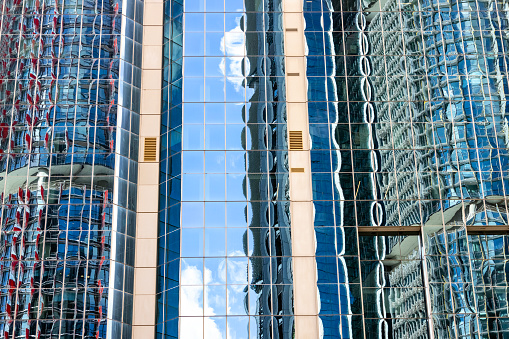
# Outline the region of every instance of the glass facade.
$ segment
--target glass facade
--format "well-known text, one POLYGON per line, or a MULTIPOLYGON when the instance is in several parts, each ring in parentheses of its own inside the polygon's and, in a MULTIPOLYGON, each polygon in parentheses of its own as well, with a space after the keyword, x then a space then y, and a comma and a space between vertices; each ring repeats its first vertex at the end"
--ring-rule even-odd
POLYGON ((509 109, 505 95, 509 95, 508 53, 509 7, 499 0, 303 0, 295 17, 283 12, 297 3, 289 0, 163 0, 162 69, 142 68, 142 61, 160 46, 142 49, 143 32, 156 32, 143 27, 143 13, 151 6, 140 0, 2 0, 0 4, 0 338, 138 338, 136 325, 154 326, 156 339, 235 338, 302 338, 297 329, 303 316, 298 302, 305 293, 317 294, 317 338, 430 339, 509 338, 509 269, 506 253, 509 249, 509 109), (140 121, 153 121, 161 115, 159 159, 153 166, 159 166, 157 246, 154 323, 135 322, 134 296, 150 279, 136 279, 135 258, 136 223, 141 213, 157 213, 143 208, 137 193, 149 185, 137 179, 148 159, 138 160, 140 121), (296 273, 301 261, 295 225, 295 172, 309 179, 312 201, 308 202, 314 234, 310 273, 317 292, 297 290, 303 278, 296 273), (309 144, 310 169, 293 167, 294 151, 288 139, 289 125, 296 132, 290 87, 300 80, 306 83, 304 145, 309 144), (161 112, 142 112, 142 75, 162 72, 161 112), (293 40, 298 35, 305 43, 304 74, 295 73, 293 40), (288 18, 298 18, 304 24, 295 28, 288 18))
POLYGON ((132 320, 137 164, 141 69, 141 49, 143 1, 119 0, 6 0, 1 2, 0 57, 0 190, 1 204, 0 259, 0 337, 6 338, 131 338, 132 320))
POLYGON ((293 309, 286 127, 285 82, 281 1, 247 1, 235 0, 174 2, 165 1, 163 100, 163 127, 161 163, 161 191, 157 317, 157 338, 170 338, 212 338, 291 338, 293 329, 293 309))
MULTIPOLYGON (((506 191, 509 183, 509 134, 505 97, 508 90, 505 48, 507 19, 504 4, 494 2, 396 1, 347 1, 315 0, 302 2, 305 25, 307 90, 317 276, 321 338, 498 338, 508 336, 506 260, 507 236, 476 232, 475 227, 508 225, 506 191), (420 231, 384 231, 383 226, 419 226, 420 231), (380 227, 376 236, 366 232, 366 227, 380 227)), ((158 320, 158 337, 293 338, 293 295, 286 130, 281 1, 214 1, 181 3, 175 0, 166 3, 165 73, 163 100, 167 137, 163 139, 163 173, 169 173, 163 181, 161 196, 168 198, 161 206, 160 253, 158 320)))
POLYGON ((493 234, 478 235, 475 227, 504 225, 508 223, 506 191, 509 187, 508 120, 505 96, 508 92, 506 43, 507 13, 504 3, 494 1, 316 1, 304 1, 304 15, 306 24, 308 97, 315 220, 320 316, 324 338, 502 338, 508 336, 506 257, 508 236, 493 234), (395 234, 369 236, 361 230, 368 226, 421 226, 421 235, 395 234))

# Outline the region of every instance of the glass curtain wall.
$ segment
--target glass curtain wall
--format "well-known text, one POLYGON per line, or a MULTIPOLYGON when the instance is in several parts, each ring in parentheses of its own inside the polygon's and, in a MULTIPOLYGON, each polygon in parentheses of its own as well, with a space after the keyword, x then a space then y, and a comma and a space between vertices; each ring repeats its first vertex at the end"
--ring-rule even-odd
POLYGON ((157 338, 291 338, 293 334, 293 301, 287 155, 284 63, 281 0, 230 0, 180 1, 165 2, 165 30, 163 92, 163 124, 161 182, 158 303, 157 338))
POLYGON ((158 241, 156 315, 156 338, 178 338, 179 307, 180 247, 181 197, 182 163, 182 109, 183 19, 183 4, 181 0, 166 0, 164 4, 162 97, 161 108, 161 127, 160 182, 158 241))
POLYGON ((143 1, 121 0, 6 0, 1 2, 0 41, 0 195, 1 204, 0 261, 0 336, 7 338, 131 338, 138 137, 141 71, 141 52, 143 1))
POLYGON ((303 2, 306 25, 309 123, 313 148, 311 152, 314 195, 320 316, 324 338, 405 338, 501 338, 508 335, 507 281, 505 264, 509 238, 503 235, 472 235, 466 227, 508 225, 506 196, 509 182, 508 125, 506 98, 508 87, 506 34, 508 18, 505 5, 496 1, 398 1, 313 0, 303 2), (358 226, 422 226, 422 236, 408 235, 364 236, 358 226))

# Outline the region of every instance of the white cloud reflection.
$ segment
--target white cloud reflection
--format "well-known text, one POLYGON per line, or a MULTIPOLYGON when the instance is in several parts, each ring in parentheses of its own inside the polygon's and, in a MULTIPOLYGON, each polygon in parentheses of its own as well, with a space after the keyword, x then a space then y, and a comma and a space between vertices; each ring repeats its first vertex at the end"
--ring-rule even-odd
POLYGON ((183 262, 180 295, 180 338, 185 339, 202 338, 205 334, 207 339, 234 338, 244 338, 247 334, 247 328, 235 326, 230 323, 226 326, 225 321, 225 311, 230 315, 246 315, 243 308, 244 290, 247 280, 248 260, 241 252, 230 253, 229 260, 222 260, 218 262, 214 272, 208 268, 204 268, 204 273, 197 267, 183 262), (227 278, 230 285, 226 288, 227 278), (231 259, 233 254, 237 259, 231 259), (217 318, 213 316, 222 316, 217 318))
POLYGON ((246 44, 245 35, 240 26, 240 22, 241 16, 236 18, 237 26, 226 33, 221 40, 221 51, 229 56, 221 61, 220 66, 221 72, 226 78, 229 81, 234 85, 236 91, 243 91, 244 89, 242 85, 243 80, 242 65, 246 51, 246 44))
POLYGON ((212 274, 210 270, 206 269, 204 280, 201 271, 195 266, 186 266, 182 271, 181 281, 182 285, 195 285, 193 286, 182 286, 180 294, 181 303, 180 308, 180 312, 182 316, 180 319, 180 337, 183 339, 188 339, 203 338, 204 333, 207 333, 207 338, 214 339, 220 339, 224 338, 219 327, 212 318, 203 318, 204 310, 206 314, 215 315, 214 310, 207 303, 208 298, 205 295, 205 305, 203 295, 203 283, 210 283, 212 274))

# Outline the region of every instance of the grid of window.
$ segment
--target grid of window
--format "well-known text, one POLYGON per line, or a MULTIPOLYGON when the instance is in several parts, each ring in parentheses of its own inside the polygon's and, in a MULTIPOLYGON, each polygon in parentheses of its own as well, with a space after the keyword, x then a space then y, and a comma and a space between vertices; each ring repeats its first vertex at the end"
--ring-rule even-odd
POLYGON ((142 1, 42 0, 5 0, 0 3, 0 198, 1 202, 0 263, 0 336, 7 338, 131 338, 135 219, 141 64, 141 46, 143 6, 142 1))
POLYGON ((501 3, 489 1, 392 0, 384 1, 347 1, 313 0, 304 2, 304 16, 306 21, 308 98, 315 219, 320 315, 324 337, 401 338, 461 338, 506 336, 509 326, 507 298, 508 285, 504 265, 508 243, 507 235, 468 235, 467 226, 507 225, 509 220, 506 195, 509 188, 509 135, 506 96, 509 92, 507 68, 507 13, 501 3), (423 226, 422 236, 365 236, 360 234, 359 226, 416 226, 423 226))
POLYGON ((162 194, 170 204, 162 204, 160 235, 160 253, 171 253, 171 258, 159 255, 160 264, 167 265, 159 283, 159 291, 165 291, 159 298, 158 321, 167 320, 166 326, 158 326, 158 337, 176 337, 178 324, 181 338, 235 337, 240 338, 291 338, 293 331, 293 310, 287 155, 284 63, 281 1, 208 0, 204 1, 166 2, 166 25, 174 31, 168 31, 164 54, 171 66, 165 69, 163 99, 165 121, 168 133, 163 140, 163 172, 168 173, 162 180, 162 194), (179 306, 179 324, 170 320, 177 312, 164 316, 165 309, 179 306))
POLYGON ((162 89, 162 99, 160 173, 160 184, 158 241, 156 315, 156 338, 178 338, 180 255, 180 246, 181 172, 182 144, 182 85, 183 5, 181 0, 167 0, 164 4, 163 66, 162 89))

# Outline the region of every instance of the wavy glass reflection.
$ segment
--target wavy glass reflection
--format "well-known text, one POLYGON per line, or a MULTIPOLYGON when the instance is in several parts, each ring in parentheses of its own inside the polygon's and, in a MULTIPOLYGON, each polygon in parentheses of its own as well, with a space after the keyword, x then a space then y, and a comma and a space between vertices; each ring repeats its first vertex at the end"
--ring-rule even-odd
POLYGON ((2 205, 0 243, 2 289, 0 293, 0 334, 6 338, 49 338, 58 337, 89 338, 131 338, 136 193, 139 95, 140 90, 141 22, 144 3, 135 1, 29 0, 4 0, 1 5, 0 65, 0 174, 2 205))
POLYGON ((206 337, 290 338, 293 334, 293 301, 287 155, 284 62, 281 1, 210 0, 206 2, 173 0, 165 2, 165 30, 163 92, 163 140, 161 196, 166 197, 160 207, 159 292, 157 337, 201 338, 206 337))
POLYGON ((461 2, 427 1, 345 1, 317 0, 303 2, 306 25, 309 123, 313 149, 311 150, 317 244, 318 284, 321 302, 320 315, 324 337, 429 338, 433 333, 435 338, 501 337, 506 335, 507 321, 505 262, 508 237, 501 235, 469 235, 465 226, 508 225, 506 196, 509 182, 509 141, 506 99, 508 84, 506 45, 507 13, 502 4, 494 1, 461 2), (413 226, 423 226, 422 236, 357 236, 356 226, 413 226))

